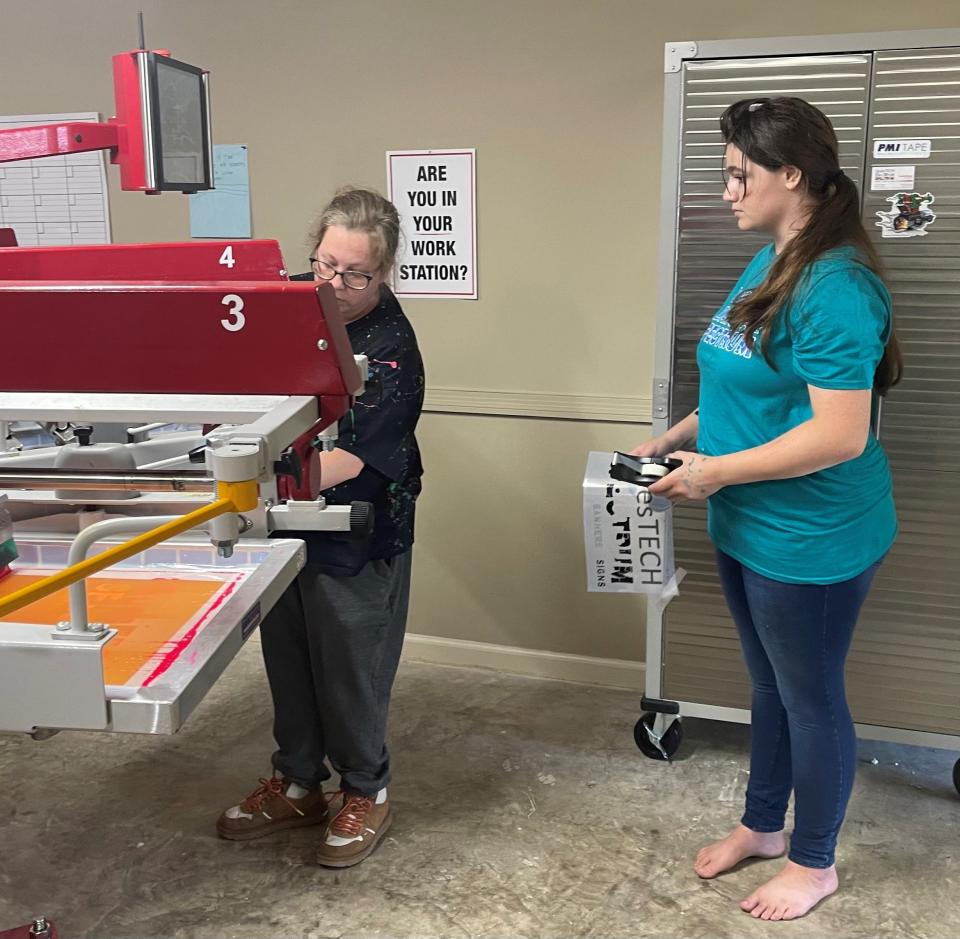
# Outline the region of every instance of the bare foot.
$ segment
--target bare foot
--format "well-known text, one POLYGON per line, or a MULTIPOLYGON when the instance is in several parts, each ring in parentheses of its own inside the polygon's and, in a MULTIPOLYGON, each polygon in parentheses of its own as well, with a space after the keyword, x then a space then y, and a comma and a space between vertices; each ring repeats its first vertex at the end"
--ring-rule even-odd
POLYGON ((807 868, 788 860, 784 869, 740 904, 742 909, 756 918, 764 920, 789 920, 803 916, 819 902, 837 890, 838 882, 835 866, 825 869, 807 868))
POLYGON ((725 838, 704 848, 698 853, 694 865, 695 872, 702 878, 707 879, 712 878, 730 869, 748 857, 773 858, 781 856, 785 850, 785 837, 783 831, 772 833, 755 832, 739 824, 736 829, 725 838))

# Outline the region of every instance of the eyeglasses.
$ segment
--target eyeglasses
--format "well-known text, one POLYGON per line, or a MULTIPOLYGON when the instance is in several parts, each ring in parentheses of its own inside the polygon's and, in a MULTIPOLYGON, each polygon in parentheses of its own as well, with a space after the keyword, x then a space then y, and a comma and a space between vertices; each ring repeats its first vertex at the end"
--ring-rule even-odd
POLYGON ((745 173, 743 169, 736 169, 730 172, 725 165, 721 170, 724 188, 727 193, 732 196, 742 193, 742 189, 745 185, 745 173))
POLYGON ((307 258, 311 263, 313 271, 318 278, 324 281, 331 281, 339 274, 345 286, 352 289, 359 290, 365 289, 373 279, 374 275, 363 272, 350 270, 339 271, 326 262, 316 257, 307 258))

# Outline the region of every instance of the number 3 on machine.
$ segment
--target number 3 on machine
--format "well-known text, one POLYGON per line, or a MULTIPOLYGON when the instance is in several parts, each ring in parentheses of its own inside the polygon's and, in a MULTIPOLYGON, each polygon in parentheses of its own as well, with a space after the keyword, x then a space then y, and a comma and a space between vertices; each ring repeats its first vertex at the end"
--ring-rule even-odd
POLYGON ((228 316, 224 318, 220 321, 224 329, 231 332, 237 332, 243 329, 245 325, 245 317, 242 312, 244 305, 244 301, 239 295, 233 294, 229 294, 223 297, 221 303, 229 308, 228 316))

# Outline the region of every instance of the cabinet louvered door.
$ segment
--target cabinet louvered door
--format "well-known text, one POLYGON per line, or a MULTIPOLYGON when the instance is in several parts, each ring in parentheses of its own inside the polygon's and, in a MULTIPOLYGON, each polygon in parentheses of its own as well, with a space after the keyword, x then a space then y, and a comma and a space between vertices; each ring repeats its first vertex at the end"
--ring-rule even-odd
POLYGON ((914 166, 915 180, 909 191, 935 196, 931 208, 937 217, 924 234, 903 238, 883 237, 876 213, 894 210, 888 200, 896 192, 865 189, 864 223, 875 239, 894 300, 895 320, 905 360, 905 376, 901 385, 891 391, 881 410, 880 437, 892 464, 900 532, 862 614, 847 668, 851 705, 858 722, 960 735, 960 48, 875 53, 868 143, 871 158, 876 141, 930 140, 930 157, 870 160, 875 166, 914 166))

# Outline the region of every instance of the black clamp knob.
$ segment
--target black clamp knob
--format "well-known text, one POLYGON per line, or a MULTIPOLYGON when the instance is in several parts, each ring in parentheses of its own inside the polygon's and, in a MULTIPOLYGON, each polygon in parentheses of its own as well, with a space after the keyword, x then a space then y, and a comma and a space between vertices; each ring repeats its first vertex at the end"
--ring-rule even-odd
POLYGON ((350 503, 350 531, 354 533, 360 533, 369 534, 373 530, 375 518, 374 513, 374 506, 368 502, 355 501, 350 503))
POLYGON ((76 425, 73 429, 74 438, 79 446, 83 447, 91 445, 91 439, 93 432, 93 427, 90 425, 76 425))

